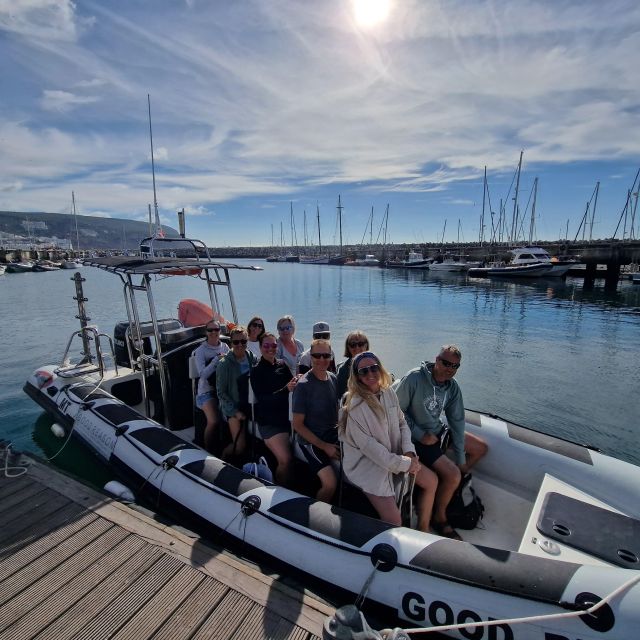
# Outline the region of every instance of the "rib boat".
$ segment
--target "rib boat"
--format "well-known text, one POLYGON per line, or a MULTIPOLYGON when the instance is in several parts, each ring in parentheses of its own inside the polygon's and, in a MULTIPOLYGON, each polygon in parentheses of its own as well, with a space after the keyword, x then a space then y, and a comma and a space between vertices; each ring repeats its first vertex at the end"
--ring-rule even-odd
POLYGON ((262 480, 216 458, 193 442, 193 396, 188 364, 192 352, 204 338, 203 325, 189 326, 178 318, 159 318, 154 305, 153 289, 169 278, 190 276, 201 280, 212 312, 219 315, 222 293, 227 294, 234 322, 238 318, 229 274, 239 269, 260 269, 212 261, 203 242, 185 239, 146 238, 139 256, 88 258, 83 264, 115 275, 123 285, 125 321, 118 323, 113 336, 88 323, 82 285, 90 270, 73 274, 81 328, 73 331, 59 364, 43 364, 28 377, 23 390, 57 421, 70 437, 79 439, 118 474, 137 500, 146 500, 176 520, 196 521, 205 536, 220 530, 262 553, 326 583, 363 598, 381 614, 403 620, 408 627, 437 628, 452 638, 511 640, 593 640, 635 638, 640 622, 640 468, 608 456, 587 446, 563 440, 488 414, 467 410, 466 427, 489 443, 489 452, 474 469, 473 486, 485 504, 485 516, 479 528, 462 532, 463 542, 387 523, 262 480), (82 356, 71 361, 78 346, 82 356))

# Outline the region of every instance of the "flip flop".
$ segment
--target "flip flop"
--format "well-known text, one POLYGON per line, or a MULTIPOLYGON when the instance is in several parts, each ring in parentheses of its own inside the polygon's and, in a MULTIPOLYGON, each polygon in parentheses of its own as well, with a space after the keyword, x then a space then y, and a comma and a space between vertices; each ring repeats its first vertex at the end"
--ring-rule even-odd
POLYGON ((440 536, 455 540, 462 541, 461 537, 456 530, 452 527, 448 521, 440 523, 432 521, 431 525, 436 534, 440 535, 440 536))

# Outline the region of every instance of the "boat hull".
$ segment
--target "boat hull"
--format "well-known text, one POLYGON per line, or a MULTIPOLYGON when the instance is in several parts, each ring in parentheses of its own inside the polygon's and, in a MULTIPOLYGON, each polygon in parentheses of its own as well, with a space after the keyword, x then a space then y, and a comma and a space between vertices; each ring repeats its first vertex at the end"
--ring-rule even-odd
POLYGON ((551 266, 544 264, 533 264, 531 265, 495 267, 480 267, 469 269, 468 274, 473 277, 488 277, 511 278, 527 278, 547 276, 551 270, 551 266))
MULTIPOLYGON (((152 500, 159 509, 171 513, 174 506, 201 522, 208 531, 222 529, 247 545, 331 585, 357 595, 370 579, 367 599, 394 612, 412 626, 429 626, 446 623, 482 621, 562 612, 587 592, 598 600, 639 572, 615 567, 599 567, 488 548, 388 524, 317 501, 284 488, 265 483, 225 463, 140 414, 96 386, 93 378, 59 378, 55 367, 49 366, 37 369, 24 386, 26 393, 122 476, 134 493, 152 500)), ((484 436, 493 452, 511 461, 512 482, 525 487, 549 470, 589 491, 602 491, 603 479, 608 488, 603 497, 620 504, 627 497, 637 498, 638 469, 576 445, 523 429, 491 416, 467 412, 467 428, 484 436)), ((619 602, 610 603, 611 616, 594 629, 580 618, 523 624, 505 624, 452 637, 522 640, 632 638, 640 622, 640 585, 633 586, 619 602)))

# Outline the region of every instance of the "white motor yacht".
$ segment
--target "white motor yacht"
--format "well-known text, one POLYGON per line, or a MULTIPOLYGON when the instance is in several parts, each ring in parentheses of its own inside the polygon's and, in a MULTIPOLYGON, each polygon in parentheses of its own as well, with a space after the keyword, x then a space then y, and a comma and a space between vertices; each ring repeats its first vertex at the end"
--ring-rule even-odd
POLYGON ((549 253, 544 248, 531 246, 533 247, 523 247, 512 249, 510 252, 513 257, 510 264, 516 266, 521 265, 544 264, 551 266, 550 270, 544 273, 544 277, 563 277, 571 267, 578 263, 573 260, 559 260, 551 257, 549 253))

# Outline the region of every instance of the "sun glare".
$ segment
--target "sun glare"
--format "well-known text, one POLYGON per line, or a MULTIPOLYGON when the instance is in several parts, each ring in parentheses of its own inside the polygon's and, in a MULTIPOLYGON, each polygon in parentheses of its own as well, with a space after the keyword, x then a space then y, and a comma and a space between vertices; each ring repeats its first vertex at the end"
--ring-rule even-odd
POLYGON ((354 17, 358 26, 362 28, 371 28, 379 24, 385 20, 390 12, 391 4, 391 0, 353 0, 354 17))

